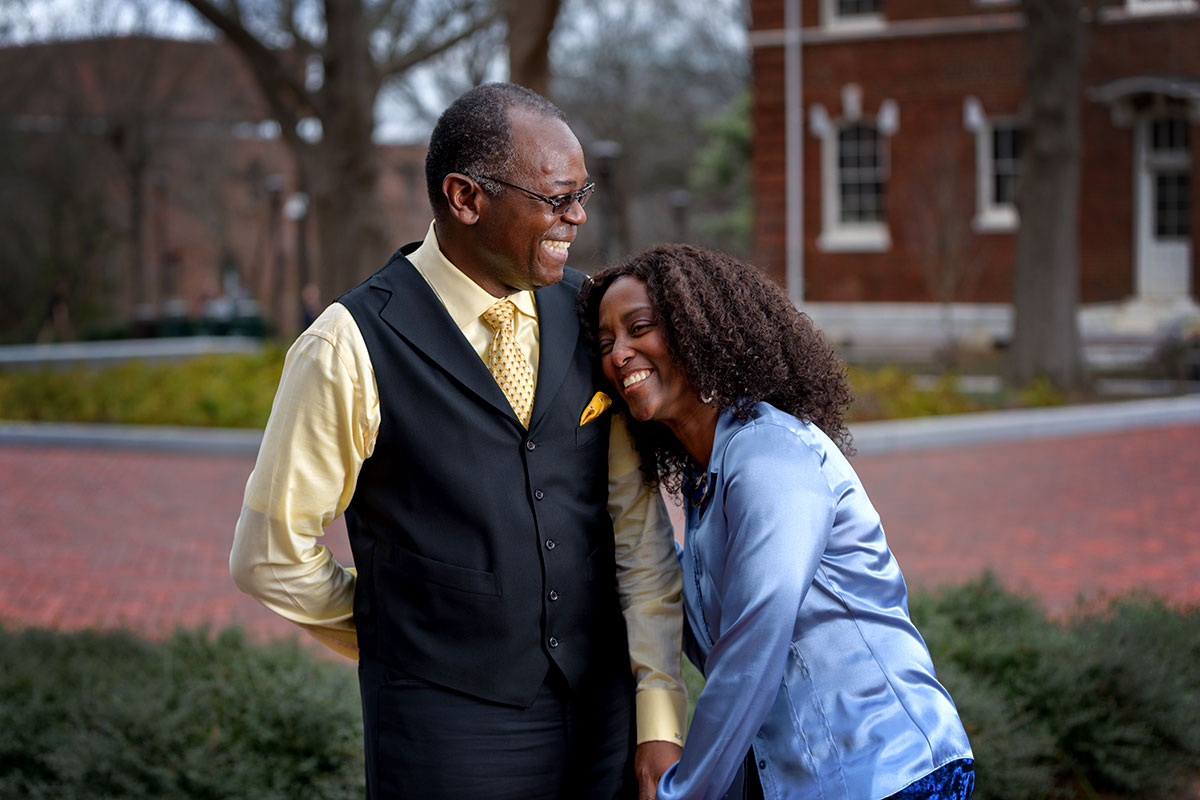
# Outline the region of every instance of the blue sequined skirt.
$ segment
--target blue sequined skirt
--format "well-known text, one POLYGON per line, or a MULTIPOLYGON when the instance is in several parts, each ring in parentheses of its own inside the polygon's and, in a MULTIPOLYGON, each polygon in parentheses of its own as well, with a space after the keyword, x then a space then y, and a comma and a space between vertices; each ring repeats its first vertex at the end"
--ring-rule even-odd
POLYGON ((972 759, 960 759, 947 764, 885 799, 886 800, 969 800, 973 792, 975 781, 972 759))

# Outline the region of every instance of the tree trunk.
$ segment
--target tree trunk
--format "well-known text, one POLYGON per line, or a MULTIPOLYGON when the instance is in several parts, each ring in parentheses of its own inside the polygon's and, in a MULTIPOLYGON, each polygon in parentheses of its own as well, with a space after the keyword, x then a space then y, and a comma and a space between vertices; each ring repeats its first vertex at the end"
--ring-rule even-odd
POLYGON ((550 67, 549 62, 549 40, 562 0, 504 0, 503 7, 508 23, 508 37, 510 72, 510 81, 530 89, 544 96, 549 96, 550 67))
POLYGON ((1020 220, 1014 269, 1013 338, 1009 364, 1009 379, 1018 385, 1043 375, 1059 388, 1077 388, 1085 381, 1077 321, 1079 294, 1078 218, 1080 161, 1080 78, 1084 46, 1080 0, 1022 0, 1026 18, 1024 68, 1028 115, 1028 125, 1017 198, 1020 220))
POLYGON ((323 134, 320 141, 308 146, 296 143, 298 167, 305 172, 299 183, 311 186, 317 221, 319 248, 314 279, 324 300, 349 290, 383 263, 398 243, 389 242, 385 231, 383 206, 379 188, 380 163, 377 149, 372 139, 374 127, 374 107, 381 79, 369 53, 367 24, 360 3, 325 2, 327 40, 323 85, 319 97, 323 134))
POLYGON ((311 280, 318 286, 322 299, 326 301, 352 288, 385 263, 392 252, 405 242, 392 241, 387 234, 378 183, 379 161, 375 148, 368 144, 357 148, 330 140, 318 152, 305 157, 307 181, 311 188, 312 218, 316 225, 317 250, 311 261, 311 280))

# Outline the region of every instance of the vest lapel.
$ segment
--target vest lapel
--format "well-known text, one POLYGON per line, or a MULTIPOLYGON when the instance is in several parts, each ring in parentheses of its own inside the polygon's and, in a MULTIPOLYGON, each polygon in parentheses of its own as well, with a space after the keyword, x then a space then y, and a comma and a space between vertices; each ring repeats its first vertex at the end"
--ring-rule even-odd
POLYGON ((565 376, 572 359, 580 333, 575 307, 575 289, 564 281, 541 289, 535 293, 539 323, 540 350, 538 376, 530 424, 531 431, 551 404, 565 376))
POLYGON ((511 406, 484 363, 474 351, 429 285, 408 260, 398 256, 393 258, 390 264, 370 279, 370 287, 387 292, 391 295, 380 311, 380 318, 413 346, 428 356, 430 360, 466 388, 495 407, 516 424, 520 425, 511 406))

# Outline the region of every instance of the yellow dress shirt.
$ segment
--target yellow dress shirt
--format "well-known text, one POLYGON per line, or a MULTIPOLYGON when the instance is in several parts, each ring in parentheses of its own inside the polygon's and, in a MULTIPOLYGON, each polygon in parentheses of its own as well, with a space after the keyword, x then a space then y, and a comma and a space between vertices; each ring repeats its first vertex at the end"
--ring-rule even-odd
MULTIPOLYGON (((344 305, 331 304, 289 350, 255 466, 248 481, 230 557, 231 573, 238 587, 344 656, 358 658, 353 616, 354 570, 338 564, 320 540, 324 528, 344 512, 353 497, 360 467, 373 452, 380 421, 379 398, 368 350, 354 319, 344 305)), ((682 744, 687 705, 680 660, 682 630, 681 579, 669 518, 660 496, 643 485, 638 460, 622 418, 613 417, 609 451, 609 510, 614 526, 618 590, 628 630, 630 656, 637 687, 637 741, 664 740, 682 744)), ((434 291, 475 351, 484 359, 493 334, 479 316, 497 300, 452 265, 441 252, 432 224, 423 243, 409 258, 434 291)), ((516 336, 537 375, 539 337, 536 304, 533 293, 525 290, 510 297, 517 307, 516 336)))

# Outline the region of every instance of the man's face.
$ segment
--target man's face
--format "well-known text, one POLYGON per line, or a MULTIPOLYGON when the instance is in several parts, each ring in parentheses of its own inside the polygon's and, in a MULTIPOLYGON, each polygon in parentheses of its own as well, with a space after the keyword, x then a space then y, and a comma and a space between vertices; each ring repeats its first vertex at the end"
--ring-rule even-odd
MULTIPOLYGON (((549 204, 515 188, 504 186, 498 195, 487 196, 475 227, 476 249, 487 290, 495 296, 504 296, 515 291, 535 289, 561 281, 569 247, 586 216, 584 209, 577 202, 561 215, 555 214, 549 204)), ((514 108, 509 114, 516 163, 508 174, 492 173, 492 177, 499 178, 545 196, 551 197, 580 190, 587 182, 587 172, 581 146, 567 125, 559 120, 514 108)))

